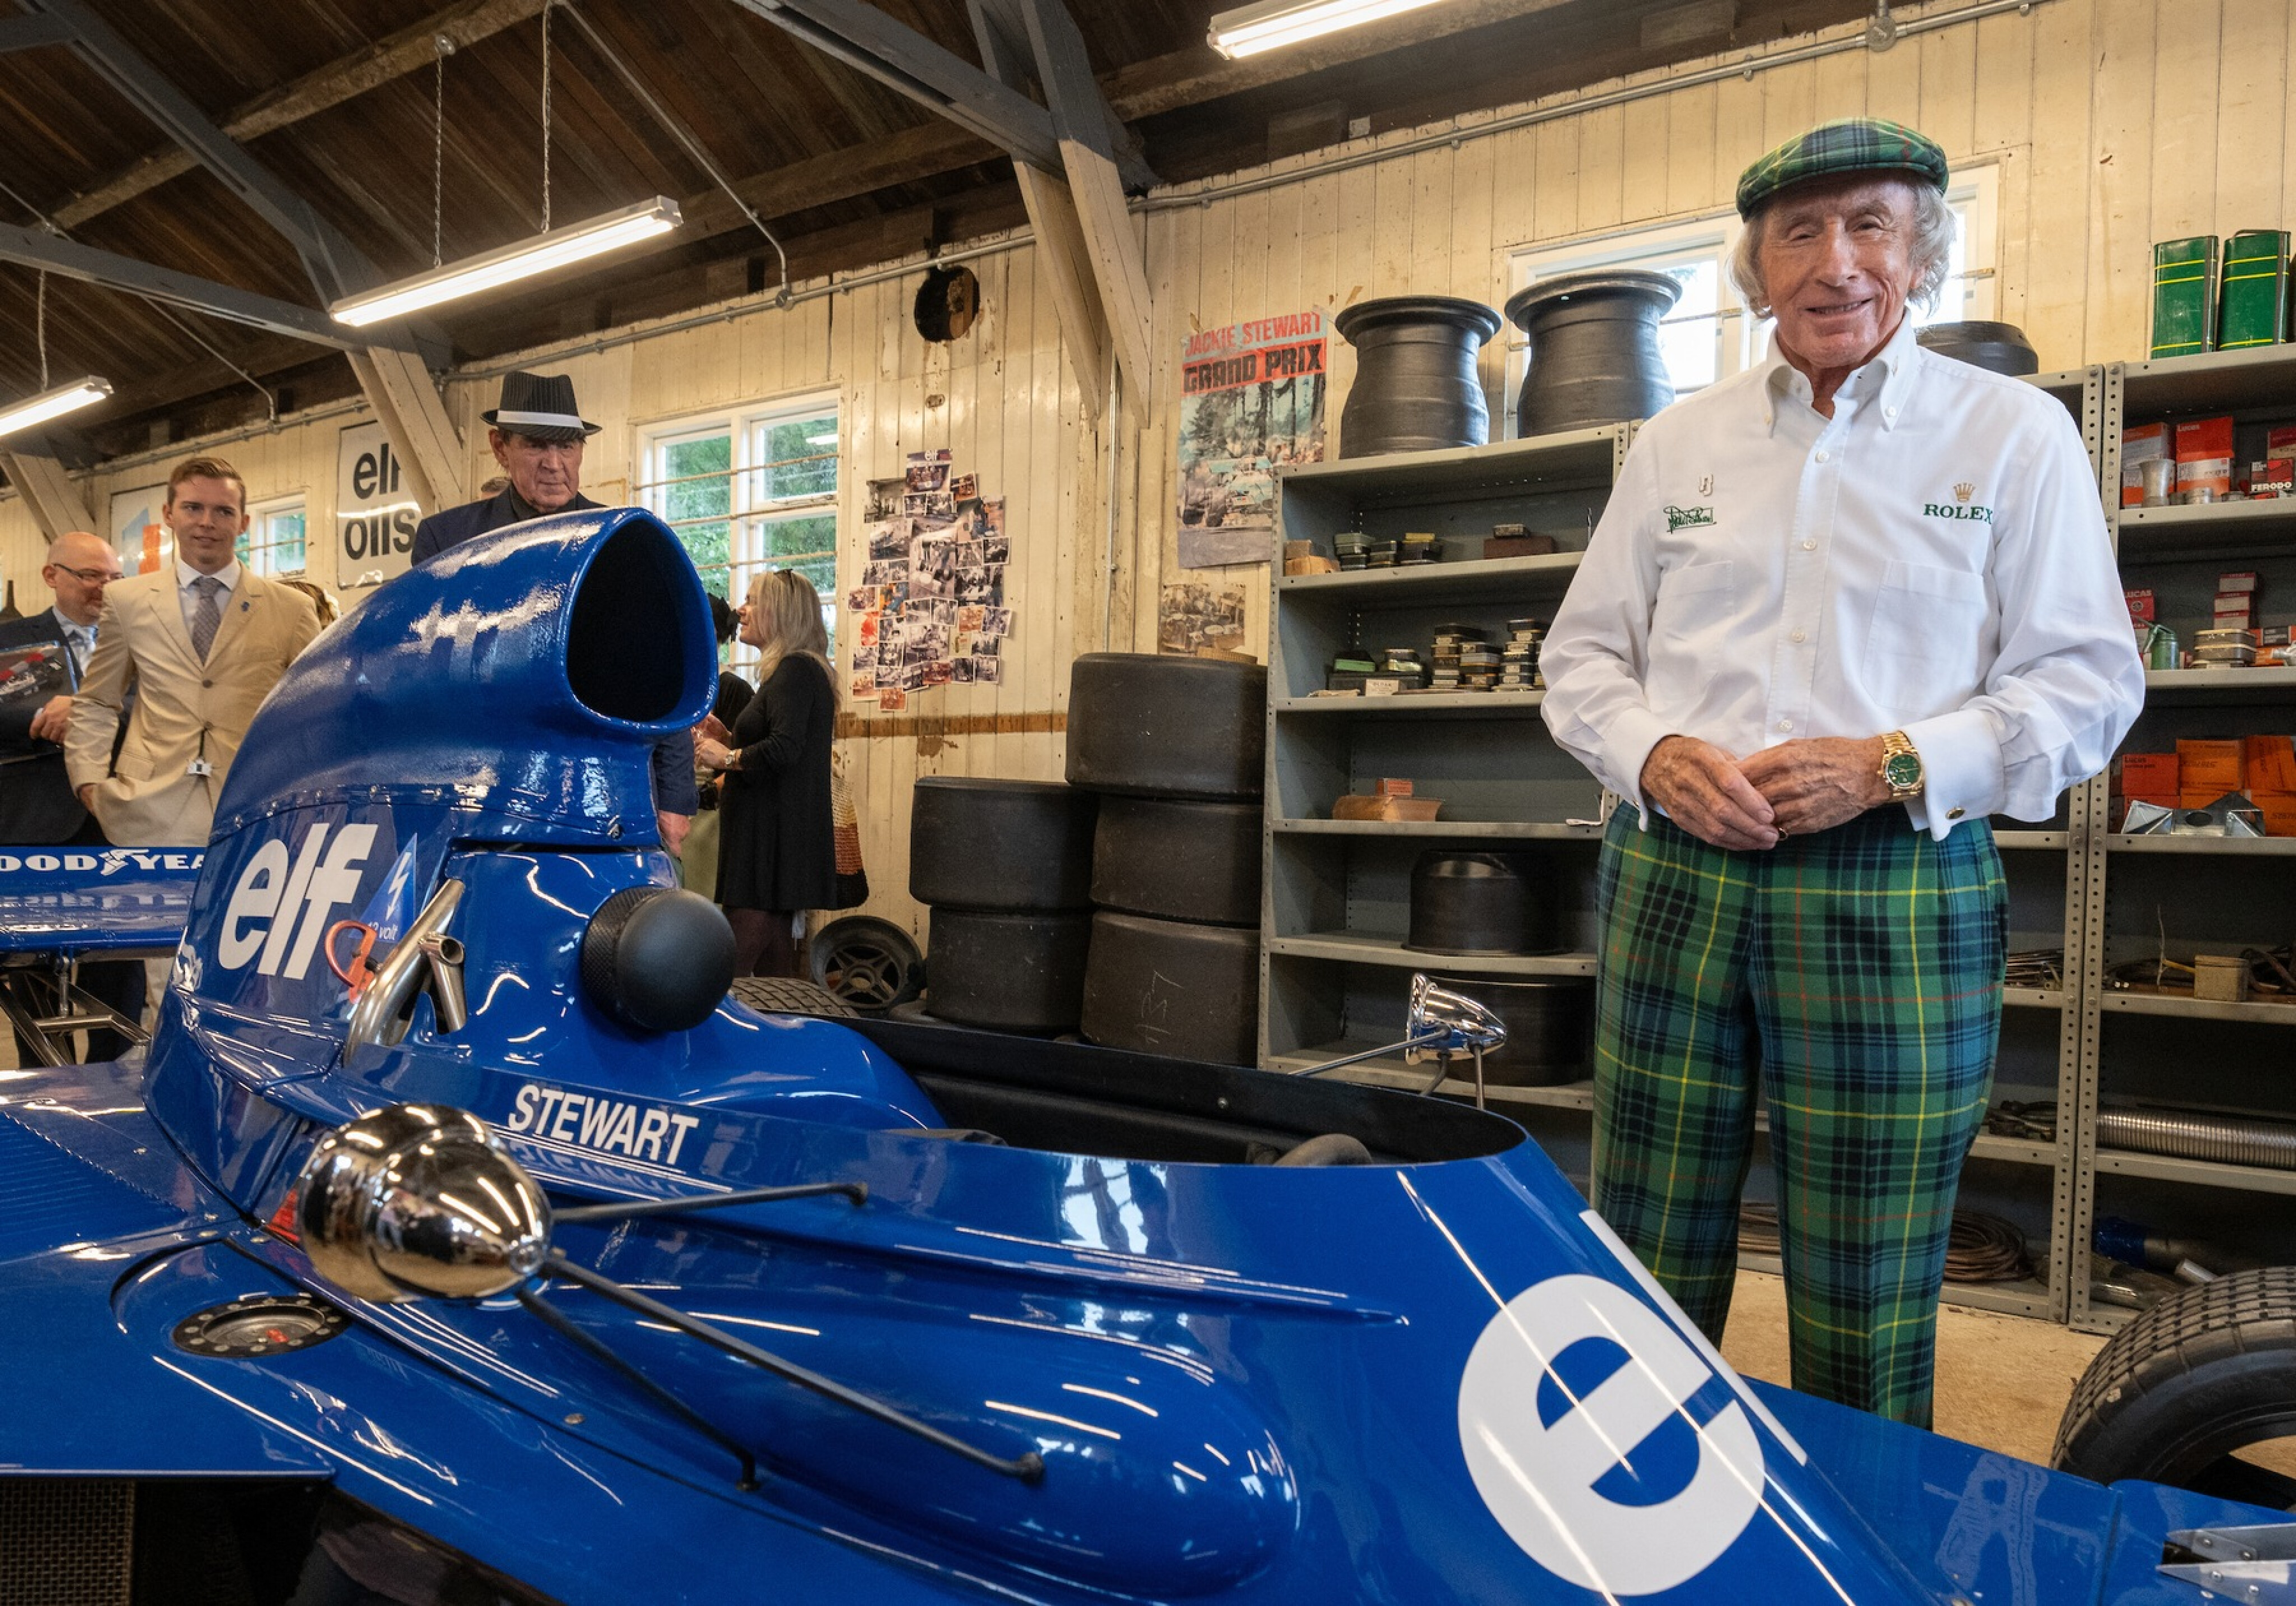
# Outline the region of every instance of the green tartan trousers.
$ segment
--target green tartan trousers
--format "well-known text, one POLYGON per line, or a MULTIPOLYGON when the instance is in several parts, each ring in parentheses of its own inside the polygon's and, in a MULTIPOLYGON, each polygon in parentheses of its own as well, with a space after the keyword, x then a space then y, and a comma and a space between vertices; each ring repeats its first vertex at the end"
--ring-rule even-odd
POLYGON ((1646 830, 1622 807, 1609 823, 1597 876, 1601 927, 1594 1077, 1593 1203, 1707 1335, 1720 1343, 1734 1287, 1741 1192, 1749 1169, 1758 1102, 1767 1109, 1788 1298, 1793 1387, 1918 1426, 1931 1422, 1936 1315, 1958 1176, 1986 1109, 1998 1035, 2006 939, 2006 889, 1988 824, 1964 823, 1941 844, 1912 826, 1901 807, 1883 807, 1833 829, 1754 853, 1713 848, 1653 812, 1646 830))

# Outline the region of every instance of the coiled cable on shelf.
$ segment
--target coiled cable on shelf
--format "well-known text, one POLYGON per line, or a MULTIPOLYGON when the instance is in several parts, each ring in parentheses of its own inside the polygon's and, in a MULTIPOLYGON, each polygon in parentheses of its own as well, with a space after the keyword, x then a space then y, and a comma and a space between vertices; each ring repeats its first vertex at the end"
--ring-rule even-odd
POLYGON ((1984 1132, 1992 1135, 2030 1142, 2049 1143, 2056 1140, 2057 1106, 2054 1101, 2003 1101, 1987 1112, 1982 1123, 1984 1132))
MULTIPOLYGON (((2013 1223, 1985 1211, 1955 1210, 1949 1234, 1945 1274, 1946 1281, 1961 1283, 2013 1282, 2030 1278, 2035 1271, 2021 1233, 2013 1223)), ((1777 1210, 1774 1205, 1749 1203, 1741 1207, 1739 1245, 1742 1252, 1776 1256, 1781 1248, 1777 1210)))

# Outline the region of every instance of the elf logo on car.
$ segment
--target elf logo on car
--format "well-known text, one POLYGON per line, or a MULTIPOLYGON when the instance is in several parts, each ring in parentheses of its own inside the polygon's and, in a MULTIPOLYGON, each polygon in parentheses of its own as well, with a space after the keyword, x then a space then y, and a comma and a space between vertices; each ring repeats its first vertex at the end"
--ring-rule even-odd
POLYGON ((1765 1472, 1759 1441, 1744 1409, 1734 1397, 1703 1424, 1694 1424, 1695 1467, 1677 1493, 1652 1503, 1627 1504, 1602 1491, 1615 1485, 1638 1487, 1637 1450, 1661 1427, 1683 1416, 1684 1405, 1718 1375, 1663 1318, 1624 1287, 1588 1274, 1566 1274, 1542 1281, 1510 1300, 1485 1328, 1472 1351, 1460 1385, 1458 1421, 1462 1446, 1476 1487, 1489 1511, 1517 1545, 1543 1568, 1574 1585, 1615 1597, 1660 1593, 1685 1583, 1721 1558, 1760 1508, 1765 1472), (1594 1339, 1624 1350, 1626 1358, 1602 1381, 1575 1397, 1554 1369, 1566 1350, 1594 1339))
POLYGON ((305 834, 291 861, 285 841, 273 838, 257 849, 238 878, 225 910, 217 941, 217 964, 236 971, 256 959, 258 974, 303 979, 336 908, 356 902, 365 864, 379 830, 373 823, 348 823, 332 831, 324 823, 314 823, 305 834))

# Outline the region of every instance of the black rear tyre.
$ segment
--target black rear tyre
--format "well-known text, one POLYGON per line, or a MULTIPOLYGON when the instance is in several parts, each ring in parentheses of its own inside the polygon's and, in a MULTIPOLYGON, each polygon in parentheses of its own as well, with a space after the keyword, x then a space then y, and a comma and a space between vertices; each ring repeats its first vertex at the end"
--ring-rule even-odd
POLYGON ((2296 1267, 2273 1266, 2235 1273, 2180 1292, 2142 1313, 2107 1344, 2079 1380, 2061 1424, 2053 1462, 2061 1469, 2102 1482, 2138 1478, 2281 1509, 2296 1509, 2296 1481, 2238 1456, 2237 1451, 2271 1440, 2296 1437, 2296 1267))

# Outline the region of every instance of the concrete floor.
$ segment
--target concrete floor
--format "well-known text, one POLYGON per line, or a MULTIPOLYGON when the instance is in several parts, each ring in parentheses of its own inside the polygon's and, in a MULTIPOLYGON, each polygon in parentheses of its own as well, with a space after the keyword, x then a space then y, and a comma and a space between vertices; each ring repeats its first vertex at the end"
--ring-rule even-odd
MULTIPOLYGON (((1967 1310, 1948 1305, 1939 1311, 1935 1424, 1939 1434, 2046 1465, 2062 1414, 2079 1376, 2106 1340, 2032 1319, 1967 1310)), ((1784 1292, 1781 1277, 1755 1272, 1741 1272, 1722 1348, 1725 1356, 1743 1374, 1778 1384, 1790 1384, 1784 1292)))

